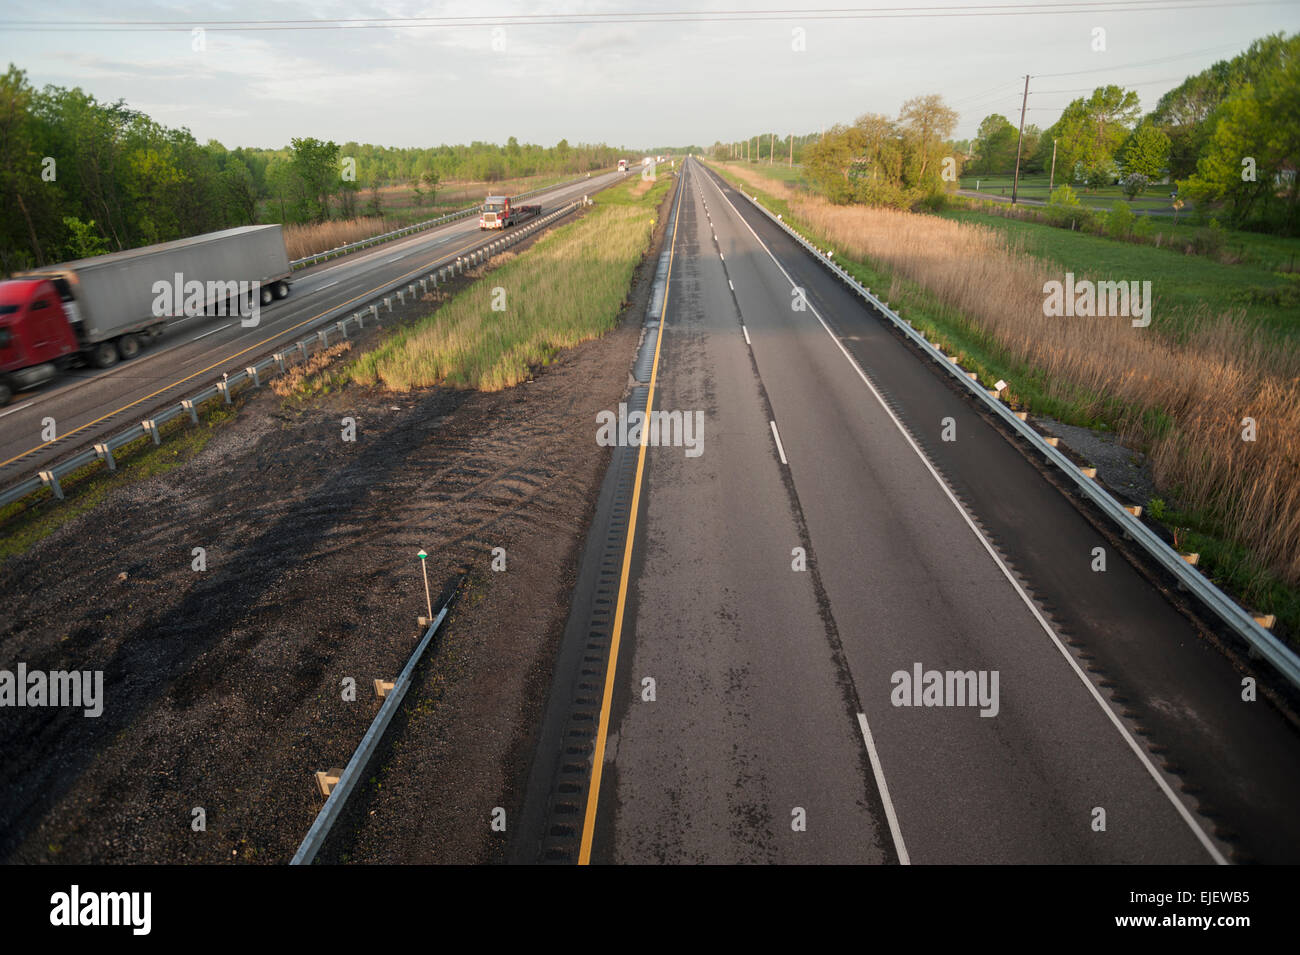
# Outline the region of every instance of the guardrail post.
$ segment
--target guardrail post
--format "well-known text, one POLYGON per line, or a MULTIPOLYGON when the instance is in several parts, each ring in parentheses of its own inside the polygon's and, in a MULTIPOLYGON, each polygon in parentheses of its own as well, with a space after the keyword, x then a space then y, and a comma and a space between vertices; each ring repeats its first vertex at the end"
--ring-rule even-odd
POLYGON ((301 340, 297 345, 297 348, 300 354, 302 361, 306 363, 308 357, 306 342, 301 340))
POLYGON ((232 403, 231 398, 229 384, 227 380, 223 380, 216 383, 216 387, 224 399, 226 404, 229 405, 232 403))
POLYGON ((276 361, 279 372, 282 374, 286 371, 284 352, 275 352, 272 357, 276 361))
POLYGON ((249 366, 244 370, 252 377, 255 388, 260 388, 260 376, 256 367, 254 366, 249 366))
POLYGON ((364 312, 356 312, 352 317, 356 322, 359 329, 364 329, 364 312))
POLYGON ((188 412, 193 424, 197 424, 198 422, 197 412, 195 402, 191 399, 183 399, 180 401, 182 408, 188 412))
POLYGON ((320 329, 317 334, 317 339, 319 343, 319 350, 325 350, 328 346, 328 329, 320 329))
POLYGON ((346 324, 346 320, 342 320, 337 323, 337 328, 341 334, 343 338, 347 339, 348 335, 346 324))
POLYGON ((106 463, 110 471, 115 471, 116 467, 115 460, 111 450, 106 443, 97 443, 93 445, 95 453, 106 463))
POLYGON ((378 305, 372 304, 369 308, 371 314, 374 319, 378 322, 378 305))
POLYGON ((160 443, 160 438, 159 429, 156 421, 151 419, 141 421, 141 425, 145 432, 151 436, 156 447, 160 443))
POLYGON ((383 301, 385 306, 388 311, 392 311, 392 297, 385 297, 383 301))
POLYGON ((428 294, 428 279, 421 279, 419 283, 423 294, 428 294))
POLYGON ((63 500, 64 496, 59 480, 52 470, 38 472, 38 475, 46 487, 50 487, 56 499, 63 500))
POLYGON ((399 304, 405 304, 405 294, 406 294, 404 290, 398 290, 396 293, 399 304))

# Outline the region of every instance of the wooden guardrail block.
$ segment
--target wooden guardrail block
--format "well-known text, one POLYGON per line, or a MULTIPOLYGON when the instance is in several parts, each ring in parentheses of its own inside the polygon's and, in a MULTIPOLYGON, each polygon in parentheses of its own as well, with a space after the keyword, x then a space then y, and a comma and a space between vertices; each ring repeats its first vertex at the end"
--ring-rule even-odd
POLYGON ((333 768, 326 771, 317 771, 315 774, 315 781, 319 791, 322 796, 327 798, 341 777, 343 772, 342 768, 333 768))

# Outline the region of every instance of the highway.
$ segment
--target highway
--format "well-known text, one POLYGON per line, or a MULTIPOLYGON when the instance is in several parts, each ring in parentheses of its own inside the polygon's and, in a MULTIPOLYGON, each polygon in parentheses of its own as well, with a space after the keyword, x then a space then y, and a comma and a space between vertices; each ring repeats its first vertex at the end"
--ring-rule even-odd
MULTIPOLYGON (((362 307, 382 288, 406 276, 414 280, 492 237, 478 229, 476 219, 470 217, 295 272, 290 296, 262 308, 258 326, 245 328, 237 317, 208 316, 178 319, 169 324, 164 337, 133 359, 104 370, 77 368, 50 385, 14 396, 8 408, 0 409, 0 485, 31 475, 40 467, 101 437, 140 421, 154 409, 202 389, 224 373, 238 371, 279 344, 303 338, 314 327, 362 307), (52 442, 43 437, 46 418, 53 418, 57 434, 52 442)), ((547 211, 626 178, 616 171, 560 186, 533 197, 547 211)))
POLYGON ((600 722, 580 862, 1155 863, 1296 862, 1300 857, 1300 748, 1294 728, 1268 703, 1242 701, 1242 674, 1134 568, 1016 446, 836 279, 724 182, 691 160, 685 166, 651 401, 655 410, 703 413, 703 454, 689 457, 681 447, 646 447, 632 551, 619 591, 620 630, 600 722), (1092 570, 1097 547, 1109 552, 1105 572, 1092 570))

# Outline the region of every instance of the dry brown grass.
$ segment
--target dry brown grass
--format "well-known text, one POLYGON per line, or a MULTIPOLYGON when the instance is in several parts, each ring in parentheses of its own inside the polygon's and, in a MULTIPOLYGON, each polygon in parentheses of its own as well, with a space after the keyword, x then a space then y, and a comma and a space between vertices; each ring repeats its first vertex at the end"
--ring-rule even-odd
POLYGON ((388 230, 382 217, 362 217, 348 220, 333 220, 321 223, 298 225, 286 225, 283 230, 286 248, 291 260, 331 250, 350 243, 381 234, 388 230))
POLYGON ((289 367, 284 374, 273 379, 271 383, 272 391, 278 396, 283 397, 314 392, 322 383, 316 378, 329 367, 338 357, 352 351, 352 342, 344 341, 313 354, 307 361, 289 367))
MULTIPOLYGON (((1151 328, 1133 328, 1128 318, 1056 318, 1043 315, 1044 282, 1064 276, 1008 244, 1001 232, 931 216, 859 206, 839 206, 784 188, 794 216, 827 241, 853 257, 878 263, 919 285, 965 317, 1013 360, 1045 373, 1047 393, 1115 421, 1123 439, 1149 452, 1158 486, 1175 490, 1180 507, 1211 515, 1229 537, 1250 550, 1291 585, 1300 585, 1300 353, 1262 336, 1238 314, 1198 314, 1164 322, 1157 288, 1151 328), (1257 421, 1257 441, 1242 440, 1242 419, 1257 421), (1192 329, 1179 340, 1162 333, 1161 325, 1192 329)), ((771 194, 782 195, 782 184, 765 181, 754 184, 771 194)))
POLYGON ((727 173, 736 177, 769 195, 787 201, 791 201, 806 194, 802 191, 795 189, 783 181, 733 163, 724 167, 727 173))

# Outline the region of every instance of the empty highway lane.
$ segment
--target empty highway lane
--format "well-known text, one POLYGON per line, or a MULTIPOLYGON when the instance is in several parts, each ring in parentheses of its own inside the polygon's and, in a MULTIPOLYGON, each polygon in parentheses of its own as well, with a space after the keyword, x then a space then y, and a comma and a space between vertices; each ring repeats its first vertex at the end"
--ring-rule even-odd
POLYGON ((631 563, 620 596, 624 608, 611 705, 602 713, 599 788, 588 800, 585 857, 594 862, 1213 863, 1296 860, 1300 843, 1290 808, 1300 791, 1295 733, 1268 704, 1242 702, 1239 673, 1117 552, 1100 574, 1090 568, 1093 551, 1108 542, 1013 444, 815 261, 698 162, 685 169, 651 409, 700 418, 699 448, 648 447, 631 563))

